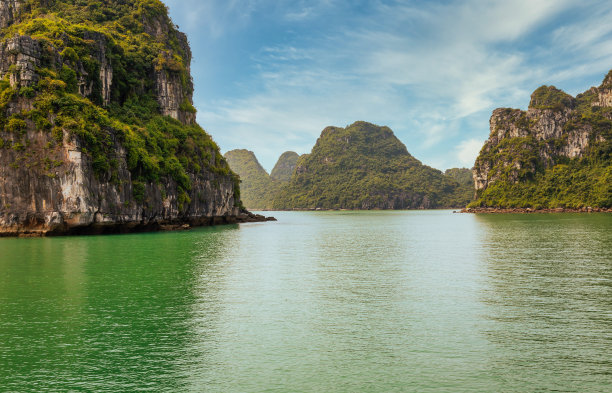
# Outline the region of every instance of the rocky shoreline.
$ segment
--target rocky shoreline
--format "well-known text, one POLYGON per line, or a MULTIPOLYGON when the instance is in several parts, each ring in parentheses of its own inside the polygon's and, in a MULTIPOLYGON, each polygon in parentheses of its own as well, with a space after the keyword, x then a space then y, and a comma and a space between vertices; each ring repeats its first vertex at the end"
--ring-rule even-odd
POLYGON ((543 209, 521 208, 503 208, 482 207, 478 208, 465 208, 456 213, 475 213, 496 214, 521 213, 519 214, 540 213, 612 213, 612 208, 600 208, 586 207, 578 209, 576 208, 565 208, 543 209))
POLYGON ((52 228, 38 223, 34 221, 28 226, 22 226, 6 227, 0 228, 0 237, 47 237, 81 235, 99 235, 120 234, 165 231, 174 231, 187 230, 198 227, 262 222, 277 221, 275 217, 268 217, 242 210, 239 214, 235 215, 193 218, 186 220, 179 220, 171 221, 159 220, 147 222, 109 223, 96 223, 85 226, 60 226, 52 228))

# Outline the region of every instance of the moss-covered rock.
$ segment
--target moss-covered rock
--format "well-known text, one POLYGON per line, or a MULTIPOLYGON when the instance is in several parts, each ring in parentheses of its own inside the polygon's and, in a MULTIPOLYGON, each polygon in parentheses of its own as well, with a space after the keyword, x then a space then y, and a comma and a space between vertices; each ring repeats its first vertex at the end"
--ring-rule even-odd
POLYGON ((542 86, 535 90, 531 97, 529 108, 538 109, 547 109, 562 110, 565 108, 573 108, 575 101, 574 97, 553 86, 542 86))

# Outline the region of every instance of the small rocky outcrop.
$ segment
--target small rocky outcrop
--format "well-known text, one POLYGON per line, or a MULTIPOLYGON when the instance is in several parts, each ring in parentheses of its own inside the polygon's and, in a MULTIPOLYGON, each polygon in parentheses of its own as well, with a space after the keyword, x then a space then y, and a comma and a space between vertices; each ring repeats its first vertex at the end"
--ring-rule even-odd
POLYGON ((588 92, 593 95, 597 95, 597 98, 592 102, 592 106, 599 107, 612 107, 612 73, 609 73, 604 80, 602 84, 599 88, 593 88, 588 92))

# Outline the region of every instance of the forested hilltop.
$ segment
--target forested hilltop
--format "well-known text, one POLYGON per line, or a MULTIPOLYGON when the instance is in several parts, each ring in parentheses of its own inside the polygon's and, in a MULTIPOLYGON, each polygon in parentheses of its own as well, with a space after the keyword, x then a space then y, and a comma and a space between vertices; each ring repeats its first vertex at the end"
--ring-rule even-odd
POLYGON ((254 210, 269 210, 273 209, 274 201, 280 191, 289 181, 295 169, 299 155, 297 153, 290 151, 283 153, 279 158, 275 166, 270 174, 263 168, 252 151, 244 149, 237 149, 225 153, 225 157, 233 171, 239 175, 240 181, 241 198, 244 205, 247 209, 254 210))
POLYGON ((473 186, 470 169, 453 169, 444 174, 440 171, 422 164, 408 153, 405 146, 399 141, 388 127, 381 127, 365 122, 357 122, 345 128, 326 127, 310 153, 299 157, 296 153, 286 152, 280 157, 270 177, 259 164, 253 153, 243 150, 229 152, 225 154, 231 166, 241 177, 245 203, 248 208, 299 209, 403 209, 463 207, 473 198, 473 186))
POLYGON ((193 85, 190 73, 191 52, 185 35, 179 32, 168 16, 166 6, 159 0, 112 1, 20 0, 2 1, 0 5, 0 165, 0 225, 6 233, 26 231, 64 232, 72 228, 121 225, 140 226, 187 222, 195 223, 238 214, 240 202, 238 179, 231 171, 215 143, 195 121, 195 109, 192 104, 193 85))
POLYGON ((547 209, 554 208, 612 208, 612 70, 605 78, 602 84, 574 97, 552 86, 541 86, 532 95, 528 111, 505 108, 495 110, 490 121, 491 133, 475 163, 474 176, 477 198, 469 207, 520 208, 547 209))
POLYGON ((277 162, 269 175, 272 179, 284 182, 288 182, 291 178, 296 167, 299 158, 298 154, 292 151, 287 151, 280 156, 277 162))
POLYGON ((382 127, 359 120, 346 128, 328 127, 323 130, 310 154, 303 155, 298 161, 296 169, 288 185, 282 188, 274 202, 274 207, 278 209, 307 208, 336 209, 411 209, 457 207, 465 206, 472 198, 465 193, 473 186, 460 183, 436 169, 426 166, 409 154, 404 144, 398 140, 390 128, 382 127))
POLYGON ((253 152, 245 149, 238 149, 226 152, 225 157, 233 171, 237 173, 241 180, 240 188, 242 202, 247 209, 258 210, 268 210, 272 209, 274 199, 280 188, 282 183, 273 179, 260 164, 253 152))

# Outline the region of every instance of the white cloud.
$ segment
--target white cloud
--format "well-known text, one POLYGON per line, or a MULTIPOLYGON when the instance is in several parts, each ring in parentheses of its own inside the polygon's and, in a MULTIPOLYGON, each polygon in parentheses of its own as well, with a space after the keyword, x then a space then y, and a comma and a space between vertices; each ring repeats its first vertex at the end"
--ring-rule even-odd
POLYGON ((253 12, 257 9, 259 5, 257 0, 208 0, 204 1, 198 0, 164 0, 174 18, 175 24, 180 20, 180 27, 184 30, 193 35, 200 34, 206 34, 208 38, 218 38, 224 36, 227 32, 239 30, 245 27, 250 22, 253 12))
POLYGON ((585 29, 583 23, 570 24, 559 27, 553 33, 553 38, 556 45, 567 50, 579 50, 586 49, 593 54, 600 55, 605 53, 597 53, 593 51, 599 44, 607 42, 612 34, 612 26, 609 22, 612 18, 612 10, 607 10, 603 9, 602 12, 595 14, 589 24, 589 28, 585 29))
POLYGON ((285 14, 285 18, 290 21, 297 21, 306 19, 313 16, 313 11, 315 10, 311 7, 305 7, 298 11, 291 11, 285 14))
POLYGON ((474 139, 470 139, 461 142, 457 147, 456 155, 459 163, 464 167, 472 168, 479 153, 481 149, 485 142, 480 140, 474 139))
MULTIPOLYGON (((488 132, 488 119, 492 108, 503 106, 525 107, 531 91, 541 84, 555 84, 600 73, 612 67, 612 28, 608 22, 612 16, 612 3, 600 0, 521 0, 503 1, 475 0, 444 2, 419 2, 418 7, 396 2, 370 2, 367 15, 344 12, 341 2, 319 1, 274 2, 270 0, 230 1, 169 0, 168 4, 187 22, 195 46, 226 34, 228 30, 244 34, 237 39, 248 40, 254 23, 262 23, 255 15, 273 15, 265 22, 285 25, 243 55, 251 60, 249 78, 238 75, 230 81, 232 93, 207 92, 206 98, 196 98, 200 120, 225 150, 242 147, 255 151, 263 166, 270 169, 283 151, 290 149, 303 153, 309 151, 320 132, 327 125, 344 126, 358 119, 390 126, 418 159, 428 164, 435 163, 445 167, 471 166, 488 132), (304 25, 305 31, 290 31, 304 25)), ((199 57, 212 58, 204 45, 199 57)), ((207 90, 207 86, 196 86, 196 93, 207 90)))

